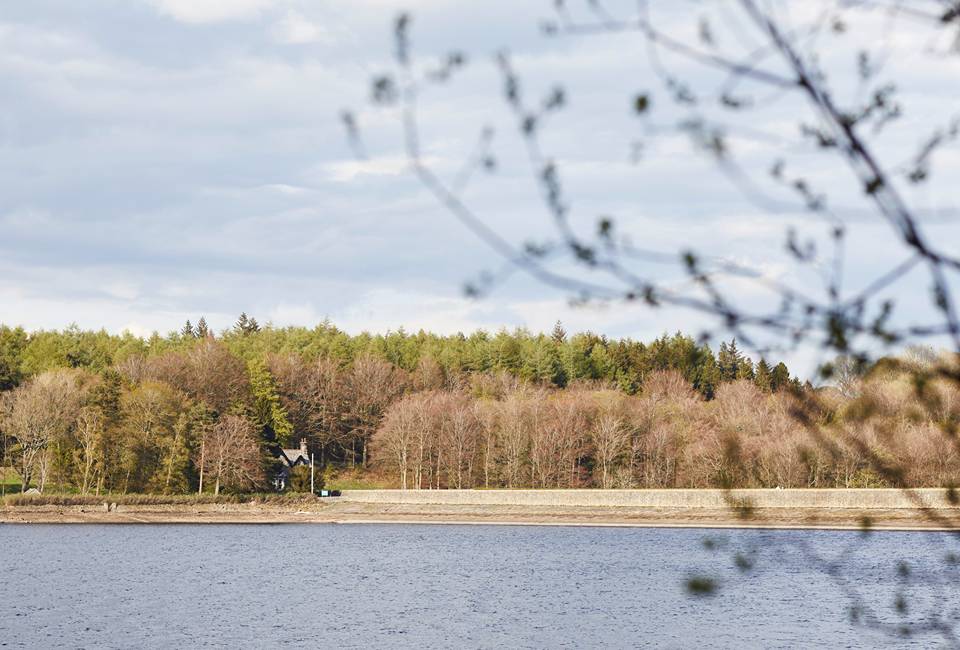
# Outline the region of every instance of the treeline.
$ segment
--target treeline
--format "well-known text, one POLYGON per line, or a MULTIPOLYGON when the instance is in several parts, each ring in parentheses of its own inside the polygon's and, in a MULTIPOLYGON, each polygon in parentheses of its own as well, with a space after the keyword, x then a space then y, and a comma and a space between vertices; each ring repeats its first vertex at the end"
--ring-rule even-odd
POLYGON ((584 333, 568 336, 559 321, 550 335, 531 333, 524 329, 441 336, 422 331, 412 334, 402 330, 379 335, 365 333, 351 336, 326 321, 314 328, 260 326, 255 319, 242 314, 233 328, 214 335, 202 317, 195 326, 189 320, 179 331, 142 338, 129 333, 115 335, 102 331, 86 331, 74 326, 61 331, 32 331, 0 325, 0 390, 7 390, 44 371, 62 368, 77 368, 99 373, 130 360, 187 352, 200 341, 216 339, 233 355, 244 361, 265 360, 268 355, 294 354, 306 360, 328 359, 345 368, 361 357, 382 360, 408 373, 424 372, 421 366, 438 367, 448 383, 458 383, 471 374, 505 372, 531 383, 560 387, 583 381, 601 382, 631 395, 640 391, 648 374, 662 370, 675 369, 708 400, 722 383, 742 379, 754 380, 762 390, 780 390, 793 380, 786 365, 761 359, 756 363, 738 350, 735 341, 720 344, 716 356, 710 347, 682 334, 666 335, 648 343, 584 333))
POLYGON ((12 328, 0 329, 0 350, 6 381, 0 395, 0 434, 3 465, 18 472, 23 486, 87 493, 142 493, 237 492, 268 489, 277 468, 276 451, 304 439, 322 467, 354 470, 406 488, 533 487, 851 487, 957 484, 958 466, 951 440, 960 421, 960 399, 956 387, 920 370, 941 362, 932 354, 866 367, 853 363, 835 363, 838 389, 803 386, 780 364, 754 363, 738 351, 735 341, 721 345, 718 354, 682 335, 666 336, 648 344, 581 334, 568 337, 559 326, 550 337, 522 332, 441 337, 424 333, 350 336, 325 323, 315 329, 262 327, 243 315, 232 330, 215 335, 201 322, 164 337, 141 338, 78 330, 28 333, 12 328))
POLYGON ((678 371, 661 371, 649 376, 640 395, 582 387, 559 391, 544 390, 503 377, 481 396, 463 391, 432 391, 407 394, 389 408, 373 440, 373 458, 398 487, 415 489, 496 487, 569 488, 581 487, 634 488, 914 487, 925 486, 955 486, 960 478, 960 459, 955 442, 960 413, 960 393, 953 382, 933 381, 917 386, 916 374, 879 366, 865 377, 848 381, 846 395, 835 389, 767 392, 745 378, 721 385, 714 400, 705 400, 678 371))
MULTIPOLYGON (((422 398, 443 405, 442 394, 453 400, 499 401, 507 384, 536 395, 582 395, 588 386, 621 396, 645 394, 649 381, 669 369, 701 400, 711 400, 725 383, 748 382, 764 395, 799 385, 783 364, 752 363, 732 342, 723 344, 716 357, 710 348, 682 335, 664 336, 649 344, 585 334, 567 336, 559 323, 550 337, 521 331, 439 337, 423 332, 349 336, 326 322, 313 329, 264 327, 243 314, 232 329, 215 335, 202 319, 166 336, 140 337, 79 330, 27 332, 18 328, 0 327, 0 425, 4 466, 17 469, 23 485, 83 492, 158 493, 266 489, 277 468, 276 450, 305 438, 322 467, 369 468, 369 446, 391 406, 422 398)), ((588 485, 593 453, 579 450, 574 481, 588 485)), ((477 483, 461 469, 456 485, 477 483)), ((487 458, 487 483, 494 459, 487 458)))

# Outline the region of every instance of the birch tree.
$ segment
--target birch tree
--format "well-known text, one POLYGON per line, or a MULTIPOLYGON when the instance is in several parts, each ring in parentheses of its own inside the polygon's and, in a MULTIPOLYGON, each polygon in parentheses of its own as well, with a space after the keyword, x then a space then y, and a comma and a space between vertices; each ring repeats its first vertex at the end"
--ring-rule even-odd
POLYGON ((622 418, 617 414, 610 412, 600 414, 591 429, 591 440, 595 449, 596 459, 601 469, 600 481, 603 488, 610 488, 611 470, 616 460, 623 454, 629 440, 628 430, 622 418))
POLYGON ((104 423, 101 411, 93 406, 87 405, 80 410, 76 424, 76 438, 79 444, 80 461, 82 476, 81 493, 89 494, 92 479, 95 473, 97 462, 101 455, 102 444, 104 432, 104 423))
POLYGON ((214 482, 214 494, 219 496, 221 488, 243 489, 251 487, 261 482, 262 478, 260 451, 253 425, 249 420, 239 415, 228 414, 221 417, 217 423, 208 429, 203 441, 204 453, 204 471, 214 482))
POLYGON ((42 492, 46 484, 50 447, 53 443, 67 434, 74 423, 80 403, 81 393, 76 372, 68 370, 53 370, 39 375, 14 390, 3 417, 3 427, 7 434, 15 440, 13 451, 18 458, 23 491, 27 489, 36 478, 39 482, 37 487, 42 492))

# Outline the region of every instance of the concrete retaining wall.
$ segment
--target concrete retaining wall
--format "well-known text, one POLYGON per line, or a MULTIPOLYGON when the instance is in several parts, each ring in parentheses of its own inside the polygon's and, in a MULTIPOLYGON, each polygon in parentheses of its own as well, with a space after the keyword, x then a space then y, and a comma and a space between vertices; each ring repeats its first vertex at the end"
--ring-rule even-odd
POLYGON ((499 505, 518 506, 641 507, 678 508, 725 508, 737 502, 745 501, 754 507, 765 508, 841 508, 874 509, 917 508, 919 503, 930 508, 958 507, 948 501, 946 489, 919 489, 906 491, 897 489, 755 489, 725 491, 712 489, 634 490, 572 489, 568 490, 549 490, 520 489, 516 490, 344 490, 341 497, 344 501, 393 504, 499 505))

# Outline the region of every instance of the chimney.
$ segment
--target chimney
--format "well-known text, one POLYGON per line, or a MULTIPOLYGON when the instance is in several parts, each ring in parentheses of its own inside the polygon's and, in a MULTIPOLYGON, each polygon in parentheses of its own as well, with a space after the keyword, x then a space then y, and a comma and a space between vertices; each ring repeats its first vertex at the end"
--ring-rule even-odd
POLYGON ((300 443, 300 452, 305 458, 309 458, 309 454, 307 446, 307 438, 301 438, 300 443))

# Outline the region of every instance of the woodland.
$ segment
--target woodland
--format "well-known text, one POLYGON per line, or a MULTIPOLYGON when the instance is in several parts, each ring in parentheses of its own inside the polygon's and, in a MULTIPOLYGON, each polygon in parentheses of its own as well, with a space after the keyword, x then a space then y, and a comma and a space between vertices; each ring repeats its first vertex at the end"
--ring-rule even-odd
MULTIPOLYGON (((860 487, 894 485, 952 485, 959 469, 937 449, 957 396, 947 385, 939 387, 943 418, 911 406, 914 388, 902 360, 861 368, 838 359, 832 385, 815 387, 792 376, 785 364, 744 356, 734 340, 713 348, 677 332, 646 343, 585 333, 569 335, 559 322, 549 335, 519 330, 438 336, 427 332, 348 335, 327 321, 313 328, 262 326, 243 313, 232 328, 215 334, 202 319, 167 335, 145 338, 79 329, 27 332, 20 328, 0 327, 0 430, 3 442, 4 489, 89 494, 137 494, 244 493, 269 491, 279 449, 306 442, 323 476, 341 485, 425 488, 714 487, 860 487), (892 476, 876 470, 877 456, 908 469, 892 476)), ((931 350, 915 349, 904 362, 916 365, 939 361, 931 350)))

